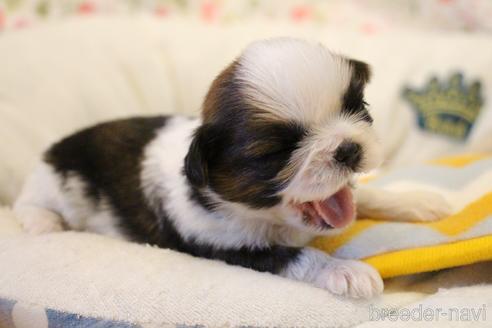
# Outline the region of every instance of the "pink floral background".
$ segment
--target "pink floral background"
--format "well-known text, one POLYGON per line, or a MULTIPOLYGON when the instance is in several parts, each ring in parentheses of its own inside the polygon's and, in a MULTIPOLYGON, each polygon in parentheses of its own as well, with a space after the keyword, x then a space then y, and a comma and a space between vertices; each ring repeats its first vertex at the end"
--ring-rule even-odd
POLYGON ((442 30, 462 30, 470 32, 492 32, 492 0, 325 0, 262 0, 56 0, 0 0, 0 31, 28 28, 46 21, 62 19, 74 16, 105 15, 133 15, 150 14, 162 19, 168 19, 172 17, 184 17, 201 21, 211 24, 238 24, 246 20, 263 19, 289 22, 294 24, 332 25, 341 28, 347 28, 368 33, 375 33, 396 28, 412 28, 442 30))

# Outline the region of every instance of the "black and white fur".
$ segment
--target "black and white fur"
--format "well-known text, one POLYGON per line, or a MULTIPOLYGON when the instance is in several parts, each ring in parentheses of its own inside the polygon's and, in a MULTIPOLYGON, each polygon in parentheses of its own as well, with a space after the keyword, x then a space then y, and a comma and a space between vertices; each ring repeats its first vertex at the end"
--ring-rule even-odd
MULTIPOLYGON (((27 181, 14 209, 25 229, 33 233, 57 231, 65 228, 90 231, 176 250, 200 257, 217 260, 310 283, 336 294, 367 298, 381 293, 384 285, 377 271, 362 262, 337 259, 317 250, 305 246, 314 236, 333 234, 341 230, 326 226, 317 226, 305 221, 292 203, 326 198, 352 181, 353 174, 373 169, 381 162, 381 157, 363 96, 363 89, 370 76, 367 64, 331 53, 320 45, 299 40, 283 38, 252 43, 213 83, 204 103, 202 117, 198 119, 175 116, 145 117, 125 119, 100 124, 78 132, 60 141, 47 150, 42 161, 27 181), (342 154, 343 160, 337 160, 342 145, 348 141, 357 145, 357 154, 342 154)), ((358 189, 356 196, 359 214, 375 214, 382 218, 425 220, 435 219, 447 212, 448 206, 438 195, 417 193, 397 195, 386 192, 358 189)))

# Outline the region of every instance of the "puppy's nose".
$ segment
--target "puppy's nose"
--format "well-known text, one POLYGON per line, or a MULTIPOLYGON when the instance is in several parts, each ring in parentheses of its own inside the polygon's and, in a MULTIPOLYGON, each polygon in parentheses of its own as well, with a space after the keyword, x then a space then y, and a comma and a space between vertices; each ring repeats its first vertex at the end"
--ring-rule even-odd
POLYGON ((334 158, 336 161, 352 169, 352 170, 356 170, 360 162, 362 155, 362 147, 357 143, 349 141, 346 141, 339 145, 339 146, 336 150, 334 158))

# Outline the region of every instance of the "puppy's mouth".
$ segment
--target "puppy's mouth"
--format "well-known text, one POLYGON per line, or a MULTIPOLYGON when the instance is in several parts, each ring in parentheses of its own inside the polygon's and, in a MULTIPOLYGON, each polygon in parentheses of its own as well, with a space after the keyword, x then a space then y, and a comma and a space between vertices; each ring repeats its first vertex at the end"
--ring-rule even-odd
POLYGON ((314 226, 321 229, 342 228, 348 225, 353 221, 355 214, 355 206, 353 200, 352 192, 350 186, 345 186, 327 198, 299 203, 293 203, 293 206, 302 214, 303 220, 306 224, 314 226))

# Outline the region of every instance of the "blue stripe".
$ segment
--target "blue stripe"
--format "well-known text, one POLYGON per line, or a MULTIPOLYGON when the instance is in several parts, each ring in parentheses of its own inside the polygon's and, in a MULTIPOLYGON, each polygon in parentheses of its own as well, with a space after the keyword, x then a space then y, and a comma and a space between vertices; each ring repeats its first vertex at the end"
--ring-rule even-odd
POLYGON ((370 181, 367 185, 373 187, 381 187, 399 181, 409 181, 422 183, 446 188, 452 190, 460 189, 486 172, 492 170, 492 159, 483 159, 475 162, 464 167, 454 168, 456 167, 424 165, 412 166, 394 170, 375 179, 370 181))
POLYGON ((121 321, 113 321, 82 316, 77 314, 63 312, 50 309, 47 309, 46 311, 48 318, 49 328, 136 328, 140 326, 133 324, 121 321))
POLYGON ((11 300, 3 299, 0 298, 0 327, 3 328, 15 328, 15 326, 12 320, 12 310, 16 302, 11 300))

